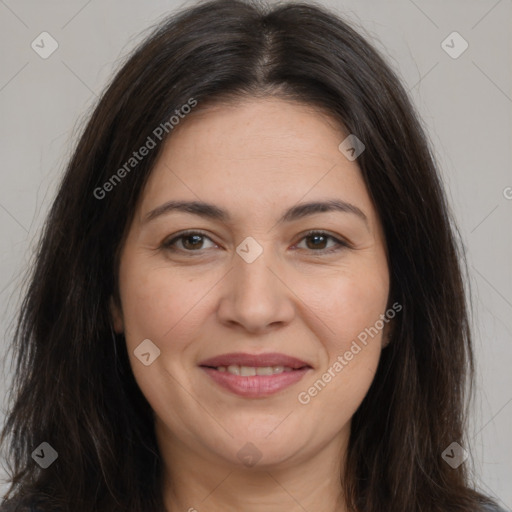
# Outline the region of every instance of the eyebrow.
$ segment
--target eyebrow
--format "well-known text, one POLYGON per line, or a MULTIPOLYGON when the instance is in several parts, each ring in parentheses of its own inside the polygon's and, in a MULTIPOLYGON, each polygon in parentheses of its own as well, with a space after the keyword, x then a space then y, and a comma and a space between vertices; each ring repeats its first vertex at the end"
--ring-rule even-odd
MULTIPOLYGON (((231 222, 231 217, 228 212, 212 204, 199 201, 177 201, 173 200, 165 203, 152 210, 144 216, 143 223, 147 223, 165 214, 173 212, 183 212, 226 223, 231 222)), ((314 214, 335 211, 354 214, 366 223, 368 228, 368 218, 362 210, 353 204, 337 199, 328 199, 328 200, 303 203, 298 204, 290 208, 283 213, 277 224, 294 221, 314 214)))

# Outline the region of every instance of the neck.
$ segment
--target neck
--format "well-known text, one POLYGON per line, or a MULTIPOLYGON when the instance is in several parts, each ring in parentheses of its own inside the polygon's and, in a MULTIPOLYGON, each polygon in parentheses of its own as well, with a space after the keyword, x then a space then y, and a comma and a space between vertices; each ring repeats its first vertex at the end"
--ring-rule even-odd
POLYGON ((199 447, 194 451, 157 427, 157 434, 164 463, 163 497, 167 512, 237 512, 267 512, 271 510, 286 510, 292 512, 303 512, 307 510, 321 510, 327 512, 347 512, 341 490, 343 459, 346 452, 349 428, 320 449, 316 448, 313 453, 304 448, 303 454, 296 454, 284 461, 264 465, 257 463, 251 467, 224 459, 214 454, 201 453, 199 447))

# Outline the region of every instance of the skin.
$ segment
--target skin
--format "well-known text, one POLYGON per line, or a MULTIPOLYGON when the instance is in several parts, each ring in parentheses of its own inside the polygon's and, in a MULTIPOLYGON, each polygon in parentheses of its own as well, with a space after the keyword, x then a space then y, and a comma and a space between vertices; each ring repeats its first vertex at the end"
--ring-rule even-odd
POLYGON ((193 112, 174 129, 147 183, 122 249, 119 272, 121 306, 112 306, 115 330, 125 334, 130 361, 137 382, 154 411, 156 435, 164 464, 163 496, 168 511, 236 511, 255 512, 273 510, 346 510, 341 494, 342 465, 348 444, 351 419, 367 392, 374 377, 389 323, 307 404, 299 403, 298 394, 309 389, 366 328, 373 326, 388 307, 389 276, 385 242, 380 222, 355 161, 349 161, 337 148, 346 135, 332 119, 307 106, 275 98, 248 99, 236 105, 220 105, 193 112), (205 359, 228 352, 278 352, 297 357, 314 367, 297 383, 267 398, 243 398, 220 387, 197 365, 205 359), (286 209, 299 203, 337 198, 357 206, 367 216, 367 223, 351 212, 321 212, 279 225, 277 220, 286 209), (183 212, 170 212, 145 223, 146 214, 170 200, 206 201, 228 211, 232 219, 226 223, 183 212), (247 263, 235 250, 247 236, 253 237, 264 251, 253 263, 247 263), (133 352, 144 339, 149 339, 162 351, 152 364, 144 366, 133 352), (251 441, 262 458, 250 468, 237 457, 238 451, 251 441), (331 239, 303 238, 313 228, 350 243, 331 254, 324 252, 338 245, 331 239), (162 244, 187 229, 200 230, 207 236, 197 239, 183 238, 174 243, 175 252, 162 244))

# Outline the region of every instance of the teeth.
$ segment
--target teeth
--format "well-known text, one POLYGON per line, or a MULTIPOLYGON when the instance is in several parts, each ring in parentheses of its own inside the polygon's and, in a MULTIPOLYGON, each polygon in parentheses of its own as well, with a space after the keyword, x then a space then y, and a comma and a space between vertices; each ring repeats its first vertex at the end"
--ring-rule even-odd
POLYGON ((272 368, 274 367, 260 367, 256 368, 256 374, 259 375, 272 375, 275 373, 277 373, 278 372, 274 370, 279 367, 272 368))
POLYGON ((235 375, 240 375, 240 367, 236 365, 231 365, 227 367, 227 372, 228 372, 235 375))
POLYGON ((251 367, 241 366, 240 369, 239 375, 244 376, 252 376, 256 375, 256 369, 255 367, 251 367))
POLYGON ((279 374, 285 372, 290 372, 294 370, 289 367, 281 366, 255 367, 251 367, 235 365, 231 365, 229 366, 220 366, 216 369, 221 372, 227 372, 235 375, 244 376, 267 375, 279 374))

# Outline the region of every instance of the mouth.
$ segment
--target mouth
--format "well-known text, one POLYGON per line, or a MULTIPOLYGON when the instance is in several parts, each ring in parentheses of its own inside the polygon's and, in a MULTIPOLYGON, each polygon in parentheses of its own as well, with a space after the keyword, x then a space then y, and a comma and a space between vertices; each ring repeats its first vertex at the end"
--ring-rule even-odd
POLYGON ((201 365, 201 367, 208 368, 238 376, 247 377, 258 375, 276 375, 289 372, 301 370, 305 368, 310 368, 309 366, 305 366, 298 368, 293 368, 286 366, 279 365, 271 366, 242 366, 238 365, 220 366, 205 366, 201 365))
POLYGON ((311 365, 296 358, 282 354, 270 353, 257 355, 237 353, 235 354, 227 354, 215 357, 202 362, 198 365, 211 379, 224 389, 243 397, 252 398, 263 398, 278 392, 301 380, 308 371, 312 370, 311 365))

